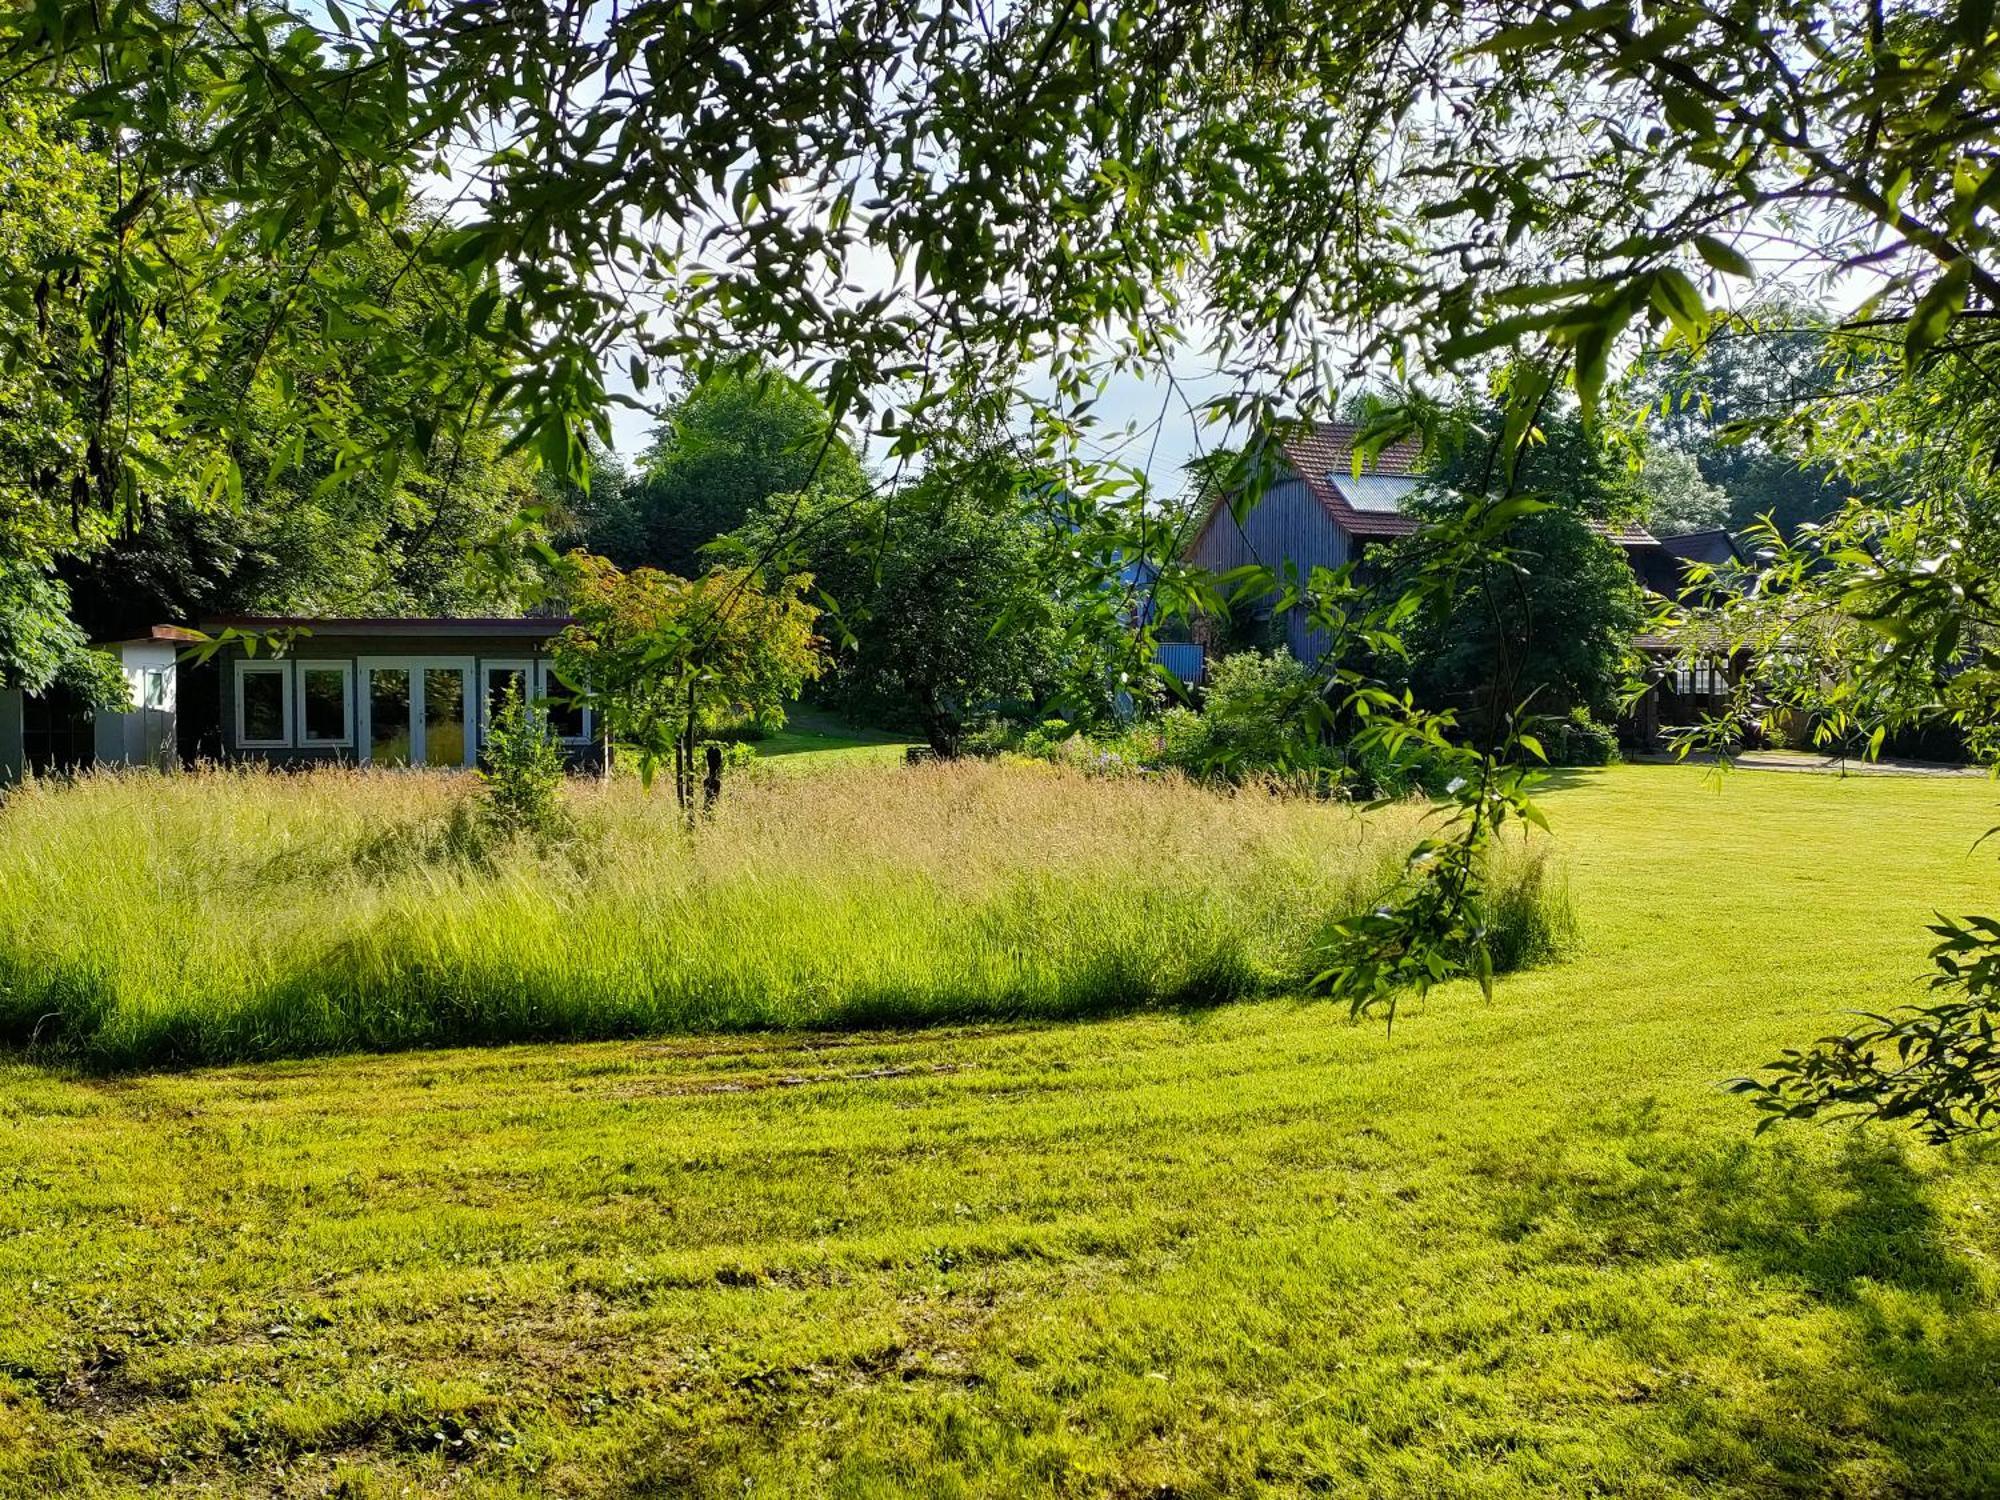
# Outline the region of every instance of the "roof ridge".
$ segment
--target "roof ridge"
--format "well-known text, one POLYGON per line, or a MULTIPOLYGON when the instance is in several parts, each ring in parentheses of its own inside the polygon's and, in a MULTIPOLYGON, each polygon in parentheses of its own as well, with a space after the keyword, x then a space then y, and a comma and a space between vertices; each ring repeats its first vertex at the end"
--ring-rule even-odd
MULTIPOLYGON (((1329 419, 1281 433, 1278 439, 1282 452, 1302 476, 1311 469, 1323 474, 1341 466, 1352 468, 1356 440, 1365 429, 1364 424, 1341 419, 1329 419)), ((1361 466, 1361 473, 1397 476, 1414 474, 1422 457, 1422 445, 1414 436, 1405 434, 1384 445, 1369 462, 1361 466)))

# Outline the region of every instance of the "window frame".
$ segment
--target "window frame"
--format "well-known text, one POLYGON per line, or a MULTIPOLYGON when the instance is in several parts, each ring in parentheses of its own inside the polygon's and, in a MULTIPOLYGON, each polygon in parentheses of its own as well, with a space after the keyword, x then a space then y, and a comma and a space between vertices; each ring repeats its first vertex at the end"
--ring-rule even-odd
MULTIPOLYGON (((545 658, 537 663, 534 676, 537 688, 536 697, 539 703, 559 694, 566 697, 569 691, 556 675, 553 663, 545 658), (550 691, 553 679, 557 692, 550 691)), ((574 736, 554 735, 558 743, 575 746, 593 744, 594 713, 587 705, 580 708, 580 733, 574 736)), ((554 722, 551 714, 549 721, 552 727, 554 722)))
POLYGON ((356 743, 357 711, 355 696, 355 665, 352 659, 301 659, 296 662, 297 741, 300 748, 323 749, 352 749, 356 743), (324 739, 313 736, 307 718, 305 681, 307 672, 337 671, 342 677, 343 733, 340 738, 324 739))
POLYGON ((540 702, 536 664, 529 658, 480 658, 476 675, 478 690, 478 721, 477 731, 480 743, 483 748, 490 719, 489 706, 488 674, 492 672, 520 672, 525 698, 524 707, 532 711, 540 702))
POLYGON ((234 683, 235 747, 240 750, 293 749, 294 699, 292 662, 284 660, 239 658, 235 664, 234 683), (279 739, 251 739, 247 733, 245 686, 250 676, 276 676, 280 682, 283 734, 279 739))

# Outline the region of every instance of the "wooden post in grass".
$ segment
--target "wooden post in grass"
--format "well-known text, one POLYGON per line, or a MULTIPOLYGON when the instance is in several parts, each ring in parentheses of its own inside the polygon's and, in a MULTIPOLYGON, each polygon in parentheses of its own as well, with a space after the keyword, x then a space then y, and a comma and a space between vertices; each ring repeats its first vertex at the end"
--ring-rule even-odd
POLYGON ((723 775, 723 750, 719 744, 711 741, 705 748, 705 774, 703 782, 703 812, 711 812, 721 795, 723 775))

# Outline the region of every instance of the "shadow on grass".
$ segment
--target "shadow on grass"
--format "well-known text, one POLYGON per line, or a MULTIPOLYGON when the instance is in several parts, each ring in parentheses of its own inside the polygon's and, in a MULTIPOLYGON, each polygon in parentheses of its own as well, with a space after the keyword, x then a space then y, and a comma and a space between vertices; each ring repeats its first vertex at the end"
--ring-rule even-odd
POLYGON ((1603 779, 1610 768, 1595 765, 1595 767, 1557 767, 1541 769, 1534 793, 1566 790, 1595 784, 1603 779))
MULTIPOLYGON (((2000 1495, 2000 1315, 1989 1280, 1958 1250, 1903 1137, 1876 1129, 1852 1130, 1830 1155, 1803 1136, 1750 1139, 1692 1139, 1664 1130, 1650 1101, 1587 1133, 1594 1147, 1586 1162, 1554 1160, 1508 1198, 1499 1233, 1529 1249, 1543 1236, 1553 1242, 1551 1259, 1666 1273, 1671 1285, 1687 1270, 1719 1262, 1731 1282, 1724 1299, 1778 1314, 1767 1339, 1760 1324, 1720 1321, 1674 1351, 1689 1391, 1662 1412, 1679 1442, 1672 1466, 1693 1481, 1763 1494, 2000 1495), (1717 1358, 1735 1369, 1729 1380, 1712 1375, 1717 1358)), ((1634 1352, 1658 1361, 1674 1337, 1656 1325, 1633 1333, 1634 1352)), ((1954 1168, 1970 1171, 1995 1152, 1963 1147, 1954 1168)))
MULTIPOLYGON (((0 1054, 83 1076, 172 1071, 327 1056, 521 1044, 613 1042, 692 1036, 917 1035, 943 1027, 1089 1024, 1152 1011, 1194 1022, 1227 1005, 1294 992, 1299 984, 1258 973, 1241 944, 1227 943, 1189 960, 1178 975, 1157 975, 1131 955, 1113 950, 1076 966, 1055 989, 1027 986, 913 995, 903 988, 858 986, 840 998, 791 1015, 766 1006, 760 992, 631 1004, 629 997, 590 994, 535 976, 409 964, 389 987, 354 982, 347 966, 333 961, 312 972, 285 974, 227 1011, 191 1006, 124 1015, 113 983, 100 974, 58 972, 15 987, 20 1004, 0 1008, 0 1054)), ((0 960, 0 995, 7 992, 8 967, 0 960)))

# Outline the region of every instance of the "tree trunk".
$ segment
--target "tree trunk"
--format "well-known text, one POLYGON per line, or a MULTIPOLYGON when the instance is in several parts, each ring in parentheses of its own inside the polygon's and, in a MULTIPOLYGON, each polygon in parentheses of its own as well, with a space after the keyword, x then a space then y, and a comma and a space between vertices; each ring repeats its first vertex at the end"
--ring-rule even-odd
POLYGON ((956 759, 959 754, 961 731, 955 717, 941 706, 934 695, 925 693, 920 713, 926 739, 934 756, 941 760, 956 759))

